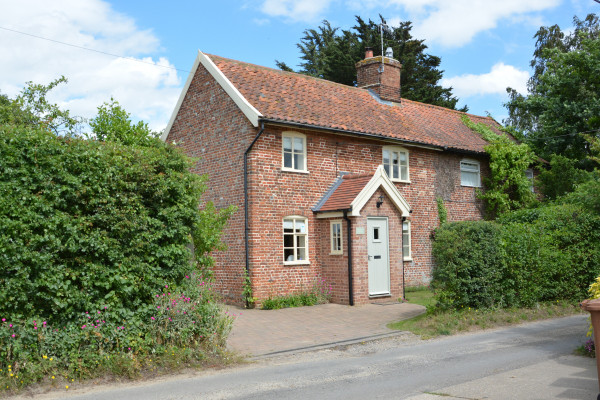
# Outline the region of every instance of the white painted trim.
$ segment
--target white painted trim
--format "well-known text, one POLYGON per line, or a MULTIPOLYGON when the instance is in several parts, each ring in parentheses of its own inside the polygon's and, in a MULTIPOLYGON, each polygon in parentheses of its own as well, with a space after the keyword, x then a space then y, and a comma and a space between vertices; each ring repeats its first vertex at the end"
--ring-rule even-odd
POLYGON ((319 219, 338 218, 343 217, 343 212, 335 211, 331 211, 329 212, 320 212, 316 213, 316 218, 319 219))
POLYGON ((402 216, 409 217, 411 209, 409 205, 385 172, 383 165, 379 165, 375 173, 371 179, 351 203, 352 210, 349 216, 360 216, 360 212, 364 206, 373 195, 378 188, 381 186, 389 198, 396 207, 401 213, 402 216))
POLYGON ((166 140, 183 101, 199 65, 201 63, 231 98, 252 124, 254 127, 258 127, 258 121, 263 115, 254 107, 250 103, 229 80, 207 55, 198 49, 198 55, 191 70, 185 85, 179 98, 167 127, 161 136, 162 141, 166 140))

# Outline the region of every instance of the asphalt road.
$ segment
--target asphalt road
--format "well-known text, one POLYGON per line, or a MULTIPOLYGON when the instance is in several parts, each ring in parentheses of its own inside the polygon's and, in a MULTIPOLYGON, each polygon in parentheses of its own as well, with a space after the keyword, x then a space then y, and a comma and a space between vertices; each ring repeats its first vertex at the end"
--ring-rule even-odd
MULTIPOLYGON (((588 323, 585 315, 533 323, 474 334, 468 334, 427 341, 421 341, 408 334, 384 340, 263 360, 228 370, 201 372, 183 377, 111 387, 88 389, 86 393, 69 392, 68 397, 74 399, 122 399, 126 400, 149 399, 381 399, 549 399, 596 399, 598 387, 594 360, 572 355, 574 349, 583 342, 588 323)), ((68 393, 45 394, 42 398, 64 398, 68 393)))

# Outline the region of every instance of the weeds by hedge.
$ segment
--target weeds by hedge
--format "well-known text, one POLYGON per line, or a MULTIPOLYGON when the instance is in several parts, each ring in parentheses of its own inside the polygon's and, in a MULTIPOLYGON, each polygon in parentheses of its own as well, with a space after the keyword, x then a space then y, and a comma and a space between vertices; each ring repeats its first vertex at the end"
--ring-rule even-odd
POLYGON ((439 306, 443 308, 458 309, 465 307, 480 308, 496 307, 529 306, 542 301, 569 300, 580 300, 586 298, 589 285, 600 272, 600 216, 574 204, 551 205, 508 213, 495 222, 481 221, 447 223, 437 230, 432 252, 437 262, 433 277, 432 287, 436 290, 439 306))
POLYGON ((331 298, 332 287, 326 283, 324 279, 320 279, 314 278, 312 286, 309 290, 303 290, 297 293, 283 296, 273 296, 262 301, 262 310, 268 310, 294 307, 311 306, 319 304, 324 304, 329 302, 331 298))

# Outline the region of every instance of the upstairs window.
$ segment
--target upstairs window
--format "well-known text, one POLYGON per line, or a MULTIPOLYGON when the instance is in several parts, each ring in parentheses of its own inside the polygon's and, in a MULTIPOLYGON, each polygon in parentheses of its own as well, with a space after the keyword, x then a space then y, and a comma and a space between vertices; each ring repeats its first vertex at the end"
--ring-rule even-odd
POLYGON ((307 228, 307 220, 303 217, 284 217, 283 222, 284 252, 284 264, 303 264, 308 263, 307 228))
POLYGON ((473 160, 463 160, 460 162, 461 182, 461 186, 479 187, 481 186, 480 173, 480 162, 473 160))
POLYGON ((342 227, 342 223, 340 220, 330 221, 330 227, 331 249, 331 254, 343 254, 343 250, 342 227))
POLYGON ((408 164, 409 154, 407 150, 396 146, 384 146, 382 151, 383 158, 382 163, 389 178, 394 181, 409 182, 409 162, 408 164))
POLYGON ((530 183, 530 191, 533 193, 535 193, 534 186, 534 174, 533 169, 530 168, 525 170, 525 174, 528 179, 529 179, 530 183))
POLYGON ((283 132, 282 137, 282 169, 284 170, 302 172, 307 172, 306 163, 306 136, 302 134, 294 132, 283 132))

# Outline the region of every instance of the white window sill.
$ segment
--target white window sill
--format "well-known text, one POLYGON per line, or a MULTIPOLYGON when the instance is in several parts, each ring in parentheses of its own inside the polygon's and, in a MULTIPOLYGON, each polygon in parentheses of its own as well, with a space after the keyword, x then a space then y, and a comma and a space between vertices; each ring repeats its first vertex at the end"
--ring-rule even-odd
POLYGON ((393 182, 398 183, 405 183, 410 184, 411 182, 410 180, 406 180, 394 179, 389 179, 393 182))
POLYGON ((403 262, 404 261, 412 262, 413 261, 412 257, 408 257, 410 258, 403 258, 403 262))
POLYGON ((295 265, 310 265, 310 263, 311 262, 302 260, 303 261, 284 261, 284 265, 294 266, 295 265))
POLYGON ((335 252, 330 252, 329 255, 343 255, 343 252, 337 251, 335 252))
POLYGON ((461 187, 470 187, 475 188, 479 188, 483 187, 481 185, 477 186, 467 185, 461 184, 461 187))
POLYGON ((284 172, 291 172, 305 174, 309 174, 310 172, 306 170, 300 170, 289 168, 281 168, 281 171, 284 172))

